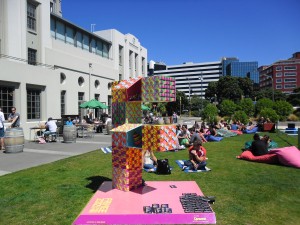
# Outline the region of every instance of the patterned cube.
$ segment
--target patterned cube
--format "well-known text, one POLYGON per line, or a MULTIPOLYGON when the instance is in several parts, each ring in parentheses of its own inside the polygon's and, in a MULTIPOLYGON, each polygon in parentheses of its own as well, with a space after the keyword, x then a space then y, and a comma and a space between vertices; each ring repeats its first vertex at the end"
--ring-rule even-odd
POLYGON ((134 170, 124 169, 116 167, 113 167, 112 175, 112 183, 113 187, 123 191, 129 191, 137 188, 141 186, 142 184, 142 168, 141 168, 138 170, 134 170))
POLYGON ((142 134, 143 132, 142 140, 143 144, 142 148, 145 149, 156 151, 166 151, 176 149, 177 146, 176 127, 175 125, 144 125, 143 127, 142 134))
POLYGON ((173 78, 162 76, 154 76, 150 77, 147 77, 143 78, 142 83, 142 101, 147 102, 161 102, 176 101, 176 96, 174 92, 171 96, 170 91, 171 90, 175 91, 175 79, 173 78))
POLYGON ((141 162, 142 156, 142 149, 138 148, 117 147, 113 147, 112 152, 112 163, 114 167, 125 169, 129 169, 138 170, 142 168, 142 160, 141 162))

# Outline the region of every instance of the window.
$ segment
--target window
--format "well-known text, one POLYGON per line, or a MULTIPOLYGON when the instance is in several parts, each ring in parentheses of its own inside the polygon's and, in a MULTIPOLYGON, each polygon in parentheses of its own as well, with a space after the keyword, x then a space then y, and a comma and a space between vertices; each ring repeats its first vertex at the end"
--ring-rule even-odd
POLYGON ((36 6, 31 3, 27 3, 27 28, 31 30, 36 31, 36 6))
POLYGON ((41 117, 40 113, 41 99, 41 91, 39 90, 27 89, 27 119, 40 119, 41 117))
POLYGON ((95 81, 94 85, 96 89, 99 89, 100 88, 100 84, 99 80, 95 80, 95 81))
POLYGON ((146 58, 142 57, 142 74, 145 74, 145 65, 144 67, 145 63, 145 59, 146 58))
POLYGON ((284 87, 284 89, 292 89, 296 88, 296 84, 285 84, 284 87))
POLYGON ((123 74, 119 74, 119 81, 121 81, 123 76, 121 75, 123 74))
POLYGON ((79 86, 83 86, 83 85, 85 81, 83 77, 79 77, 78 80, 78 84, 79 86))
POLYGON ((65 41, 65 25, 59 21, 56 21, 56 38, 60 40, 65 41))
POLYGON ((285 72, 284 75, 286 77, 291 76, 295 76, 298 74, 295 72, 285 72))
POLYGON ((53 4, 54 3, 50 2, 50 12, 53 13, 53 4))
POLYGON ((80 104, 82 104, 84 101, 84 92, 78 92, 78 115, 81 115, 80 104))
POLYGON ((66 43, 72 44, 73 45, 75 44, 74 37, 74 30, 72 28, 68 27, 66 27, 66 43))
POLYGON ((282 79, 280 78, 281 79, 276 79, 276 83, 282 83, 282 79))
POLYGON ((54 38, 56 38, 56 23, 55 25, 56 22, 52 17, 50 22, 51 32, 51 36, 54 38))
POLYGON ((36 65, 36 57, 37 51, 34 49, 28 48, 28 64, 32 65, 36 65))
POLYGON ((66 103, 65 99, 66 95, 66 91, 64 90, 62 90, 61 93, 61 116, 64 115, 65 115, 65 101, 66 103))
POLYGON ((122 61, 123 47, 121 46, 119 46, 119 65, 122 66, 122 64, 123 66, 122 61))
POLYGON ((76 44, 77 42, 76 46, 79 48, 83 48, 82 41, 82 33, 81 32, 77 32, 76 37, 76 44))
POLYGON ((91 51, 92 53, 96 53, 96 42, 93 38, 91 41, 91 51))
POLYGON ((138 65, 138 54, 135 54, 135 71, 137 71, 138 65))
POLYGON ((277 74, 276 72, 276 77, 282 77, 282 72, 278 72, 277 74))
POLYGON ((281 71, 282 70, 282 66, 276 66, 276 71, 281 71))
POLYGON ((132 56, 133 52, 131 51, 129 51, 129 67, 130 71, 132 67, 132 56))
POLYGON ((60 73, 60 83, 63 84, 64 84, 66 79, 66 75, 64 73, 60 73))
POLYGON ((15 106, 14 105, 13 98, 14 100, 14 89, 12 88, 7 87, 3 86, 0 86, 0 107, 2 108, 2 112, 3 112, 6 119, 7 119, 11 111, 11 107, 15 106))
POLYGON ((88 36, 84 34, 83 37, 83 49, 89 51, 89 37, 88 36))
POLYGON ((298 68, 295 66, 284 66, 284 70, 296 70, 298 68))
POLYGON ((276 89, 282 89, 282 85, 276 85, 276 89))
POLYGON ((101 41, 97 41, 96 52, 97 55, 103 56, 103 43, 101 41))
POLYGON ((298 80, 295 78, 285 78, 284 81, 286 83, 296 82, 298 80))
POLYGON ((103 57, 105 58, 109 58, 109 48, 108 44, 104 43, 103 44, 103 57))

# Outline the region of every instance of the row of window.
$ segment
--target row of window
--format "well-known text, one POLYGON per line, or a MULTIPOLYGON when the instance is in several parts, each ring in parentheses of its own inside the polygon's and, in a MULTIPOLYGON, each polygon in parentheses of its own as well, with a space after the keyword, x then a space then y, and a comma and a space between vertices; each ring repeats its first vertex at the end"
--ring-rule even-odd
POLYGON ((27 28, 31 30, 36 31, 36 6, 33 4, 28 2, 27 5, 27 28))
MULTIPOLYGON (((284 72, 284 76, 287 77, 293 76, 297 76, 297 72, 284 72)), ((282 77, 282 72, 277 72, 276 75, 276 77, 282 77)))
MULTIPOLYGON (((284 89, 295 89, 297 87, 296 84, 285 84, 284 87, 284 89)), ((276 89, 282 89, 283 86, 281 85, 276 85, 276 89)))
POLYGON ((74 27, 66 24, 58 20, 54 17, 51 17, 51 36, 56 39, 59 40, 63 41, 68 44, 70 44, 76 47, 90 52, 105 58, 109 58, 109 54, 110 44, 105 42, 99 38, 90 36, 89 33, 85 32, 74 27))
MULTIPOLYGON (((284 81, 286 83, 297 82, 297 79, 295 78, 285 78, 284 81)), ((283 79, 279 78, 280 79, 276 79, 276 83, 282 83, 283 79)))
MULTIPOLYGON (((297 66, 284 66, 284 70, 297 70, 297 66)), ((281 71, 282 70, 282 66, 276 66, 276 71, 281 71)))

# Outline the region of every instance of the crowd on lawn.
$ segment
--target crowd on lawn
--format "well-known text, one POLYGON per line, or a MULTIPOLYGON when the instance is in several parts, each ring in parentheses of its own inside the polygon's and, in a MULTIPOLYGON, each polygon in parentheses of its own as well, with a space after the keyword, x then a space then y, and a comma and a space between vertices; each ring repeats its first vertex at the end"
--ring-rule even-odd
MULTIPOLYGON (((269 121, 262 117, 256 122, 250 122, 247 124, 243 124, 239 121, 234 120, 227 124, 224 120, 220 120, 218 123, 206 124, 203 120, 200 124, 197 120, 189 130, 186 124, 180 125, 182 124, 176 124, 177 149, 188 149, 188 157, 189 159, 185 161, 183 169, 200 170, 204 169, 206 165, 206 150, 202 144, 212 140, 211 137, 217 137, 223 134, 224 131, 228 132, 232 132, 233 136, 244 133, 254 133, 253 139, 247 149, 251 151, 254 156, 260 156, 268 153, 270 146, 271 140, 268 135, 261 137, 259 135, 256 131, 261 131, 263 128, 263 124, 269 121)), ((143 164, 145 169, 153 169, 157 164, 157 159, 152 151, 145 150, 144 153, 144 160, 143 164)), ((147 120, 151 117, 146 118, 146 124, 149 120, 147 120)), ((215 141, 219 141, 222 139, 219 139, 215 141)))

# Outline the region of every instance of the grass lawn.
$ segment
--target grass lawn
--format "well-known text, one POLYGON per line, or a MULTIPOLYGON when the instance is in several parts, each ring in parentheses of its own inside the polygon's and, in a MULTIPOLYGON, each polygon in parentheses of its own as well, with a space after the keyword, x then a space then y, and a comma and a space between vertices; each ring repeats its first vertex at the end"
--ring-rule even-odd
MULTIPOLYGON (((217 224, 245 224, 249 225, 260 224, 300 224, 300 170, 283 166, 249 162, 236 159, 236 155, 240 154, 245 142, 253 139, 251 135, 242 135, 237 137, 226 138, 222 141, 217 143, 208 143, 204 145, 208 152, 208 166, 213 171, 205 173, 183 173, 175 163, 175 159, 187 159, 187 151, 157 153, 157 158, 168 158, 173 169, 171 175, 158 175, 151 173, 143 173, 143 177, 146 181, 159 180, 171 180, 175 181, 188 180, 195 180, 204 194, 216 196, 216 202, 212 207, 216 214, 217 224)), ((112 174, 111 154, 105 154, 99 150, 93 152, 10 174, 0 177, 0 224, 29 225, 35 224, 62 225, 70 225, 75 219, 103 181, 111 180, 112 174)), ((293 137, 288 137, 274 133, 269 136, 282 147, 292 144, 297 146, 297 139, 293 137)))

